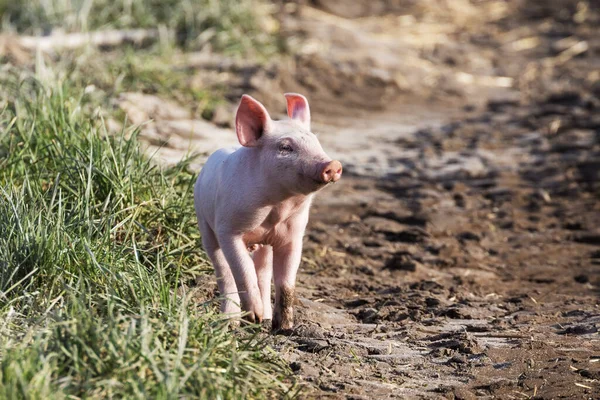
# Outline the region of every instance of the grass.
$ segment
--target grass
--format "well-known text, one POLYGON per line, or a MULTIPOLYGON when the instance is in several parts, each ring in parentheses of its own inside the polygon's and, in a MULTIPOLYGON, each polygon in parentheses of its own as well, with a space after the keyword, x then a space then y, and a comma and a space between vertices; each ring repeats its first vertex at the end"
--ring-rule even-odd
POLYGON ((260 398, 289 396, 288 368, 254 332, 243 329, 232 333, 212 302, 197 304, 185 287, 197 274, 212 273, 201 249, 194 215, 191 190, 195 176, 188 169, 189 160, 161 170, 139 151, 135 135, 107 135, 92 98, 80 87, 68 82, 43 83, 10 73, 2 81, 0 129, 0 398, 47 399, 78 398, 260 398))
MULTIPOLYGON (((155 95, 173 100, 189 109, 195 118, 211 119, 217 106, 226 103, 225 96, 228 89, 221 84, 213 84, 208 87, 201 86, 195 78, 200 72, 190 68, 175 68, 169 64, 172 53, 163 54, 159 51, 141 51, 131 48, 127 48, 105 54, 100 61, 95 53, 74 57, 64 57, 60 70, 67 71, 69 79, 79 86, 94 85, 95 89, 102 91, 102 98, 107 99, 116 98, 122 92, 139 92, 155 95)), ((104 104, 105 109, 110 104, 104 104)))
POLYGON ((212 300, 198 300, 188 285, 200 274, 214 274, 200 246, 191 192, 196 175, 188 169, 191 159, 184 159, 175 167, 161 168, 140 152, 135 131, 128 127, 118 135, 106 133, 103 117, 120 118, 110 101, 124 91, 140 91, 170 98, 193 107, 196 115, 210 118, 213 108, 224 100, 224 89, 191 85, 196 70, 172 68, 170 56, 208 48, 231 56, 264 58, 280 50, 278 39, 262 22, 269 11, 253 0, 156 1, 152 0, 36 0, 21 2, 0 1, 3 32, 43 36, 54 31, 81 32, 102 29, 158 28, 168 36, 146 48, 124 46, 109 50, 85 49, 30 58, 28 62, 15 68, 9 55, 0 71, 0 398, 46 399, 81 398, 280 398, 293 396, 289 368, 251 327, 232 331, 212 300))

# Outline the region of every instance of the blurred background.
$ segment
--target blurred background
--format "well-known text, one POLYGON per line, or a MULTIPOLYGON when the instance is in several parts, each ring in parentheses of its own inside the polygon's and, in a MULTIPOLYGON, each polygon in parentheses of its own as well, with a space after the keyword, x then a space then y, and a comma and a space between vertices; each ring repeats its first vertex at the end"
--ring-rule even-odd
MULTIPOLYGON (((299 283, 301 329, 286 342, 273 339, 295 378, 314 396, 366 398, 415 397, 468 399, 483 396, 513 398, 600 397, 598 361, 600 317, 597 306, 600 278, 600 2, 596 0, 306 0, 295 1, 221 0, 0 0, 2 30, 0 36, 0 101, 11 110, 20 87, 31 78, 48 85, 68 85, 79 95, 64 101, 94 120, 101 120, 107 135, 137 132, 144 149, 159 166, 173 166, 193 155, 182 169, 194 175, 212 150, 238 143, 231 127, 240 95, 247 93, 262 101, 275 119, 285 117, 284 92, 300 92, 309 99, 315 131, 327 152, 344 163, 344 182, 323 192, 314 206, 299 283)), ((198 301, 211 299, 216 286, 210 273, 199 278, 198 301)))

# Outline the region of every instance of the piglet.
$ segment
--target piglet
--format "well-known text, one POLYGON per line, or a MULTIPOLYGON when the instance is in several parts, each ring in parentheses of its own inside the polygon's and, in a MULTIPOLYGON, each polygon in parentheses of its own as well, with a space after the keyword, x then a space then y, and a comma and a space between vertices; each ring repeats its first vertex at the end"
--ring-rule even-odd
POLYGON ((221 311, 228 314, 244 312, 246 319, 252 322, 271 320, 273 330, 290 330, 294 324, 293 308, 296 276, 301 258, 303 236, 309 217, 309 208, 316 192, 341 178, 342 164, 329 158, 321 146, 317 137, 310 129, 310 111, 307 99, 299 94, 289 93, 285 95, 289 120, 274 121, 260 102, 247 95, 243 95, 235 118, 235 129, 241 147, 237 149, 220 149, 211 155, 201 171, 194 188, 195 208, 204 248, 214 266, 222 300, 221 311), (273 277, 275 286, 275 305, 273 313, 271 303, 271 281, 273 277))

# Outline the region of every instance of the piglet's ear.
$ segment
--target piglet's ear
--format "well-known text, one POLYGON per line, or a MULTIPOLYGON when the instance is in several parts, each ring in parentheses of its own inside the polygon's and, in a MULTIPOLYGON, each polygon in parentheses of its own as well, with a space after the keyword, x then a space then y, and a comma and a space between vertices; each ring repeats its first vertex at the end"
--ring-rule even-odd
POLYGON ((285 95, 287 102, 287 111, 288 115, 291 119, 300 121, 310 130, 310 111, 308 102, 306 98, 302 95, 294 93, 286 93, 285 95))
POLYGON ((271 119, 267 111, 263 105, 252 97, 247 95, 243 95, 237 111, 235 125, 239 142, 242 146, 253 147, 257 145, 257 142, 264 133, 270 129, 271 119))

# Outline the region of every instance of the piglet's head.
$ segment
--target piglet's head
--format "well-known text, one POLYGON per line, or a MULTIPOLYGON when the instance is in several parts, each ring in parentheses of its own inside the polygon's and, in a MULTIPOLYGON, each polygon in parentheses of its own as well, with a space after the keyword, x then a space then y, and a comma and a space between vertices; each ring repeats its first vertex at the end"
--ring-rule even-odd
POLYGON ((289 93, 285 95, 289 120, 276 121, 272 120, 264 106, 259 102, 247 95, 243 95, 236 115, 236 132, 241 145, 253 149, 253 155, 256 159, 253 167, 260 168, 261 174, 267 185, 272 185, 293 194, 308 194, 316 191, 331 183, 338 181, 342 174, 342 166, 340 162, 327 156, 317 138, 310 130, 310 111, 307 99, 299 94, 289 93))

